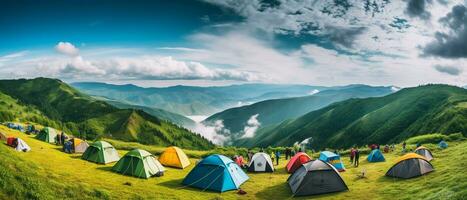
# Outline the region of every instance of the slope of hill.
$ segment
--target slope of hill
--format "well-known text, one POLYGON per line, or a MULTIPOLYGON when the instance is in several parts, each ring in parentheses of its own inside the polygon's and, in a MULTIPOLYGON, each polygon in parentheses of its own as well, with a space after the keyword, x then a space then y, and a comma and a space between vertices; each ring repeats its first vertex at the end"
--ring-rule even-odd
POLYGON ((168 145, 178 145, 186 148, 201 149, 207 149, 213 147, 212 143, 198 135, 186 129, 166 121, 150 115, 141 110, 129 109, 120 109, 110 105, 106 102, 97 100, 81 93, 59 80, 43 78, 38 78, 29 80, 24 79, 14 80, 0 80, 0 92, 3 93, 1 102, 8 102, 0 105, 0 110, 8 110, 11 106, 17 110, 8 114, 8 119, 15 118, 19 118, 23 121, 29 121, 51 126, 89 139, 93 139, 99 137, 107 137, 114 138, 126 141, 133 141, 147 144, 168 145))
POLYGON ((163 109, 172 112, 184 115, 209 115, 213 113, 221 111, 227 108, 273 98, 278 98, 304 96, 316 89, 322 90, 326 87, 320 87, 304 85, 285 85, 263 84, 251 84, 211 87, 177 86, 162 88, 145 88, 132 85, 115 85, 103 83, 89 82, 83 82, 81 83, 72 83, 71 85, 84 92, 91 95, 102 96, 125 103, 163 109))
POLYGON ((352 99, 330 105, 324 108, 306 114, 294 120, 288 121, 255 135, 248 143, 252 145, 266 146, 273 145, 291 145, 295 142, 311 137, 314 139, 312 145, 317 148, 330 147, 348 147, 355 144, 360 145, 372 143, 390 143, 399 142, 411 136, 423 133, 439 132, 446 134, 460 132, 467 135, 467 89, 444 85, 427 85, 413 88, 403 89, 396 93, 383 97, 360 99, 352 99))
POLYGON ((247 122, 251 116, 258 114, 257 120, 264 126, 280 123, 285 120, 295 118, 314 110, 322 108, 332 103, 352 98, 359 98, 383 96, 392 93, 391 87, 375 87, 364 85, 351 85, 353 86, 329 89, 310 96, 280 99, 275 99, 263 101, 245 106, 233 108, 215 114, 206 119, 203 123, 207 124, 211 124, 218 120, 222 120, 224 124, 225 128, 229 129, 232 133, 240 133, 247 124, 247 122))
MULTIPOLYGON (((42 142, 31 137, 0 125, 0 132, 13 136, 21 138, 32 147, 32 151, 26 153, 18 152, 4 144, 0 145, 0 199, 185 199, 189 197, 194 200, 200 199, 290 199, 292 194, 286 180, 289 175, 285 170, 285 162, 282 158, 274 173, 248 173, 250 179, 240 187, 248 194, 239 195, 237 190, 220 193, 187 187, 182 184, 182 180, 193 169, 196 159, 190 158, 192 164, 183 170, 168 169, 162 177, 155 177, 144 179, 118 174, 110 170, 113 164, 99 165, 77 158, 77 154, 67 154, 58 150, 58 146, 42 142), (106 184, 101 184, 104 179, 106 184)), ((467 141, 449 142, 448 149, 440 149, 431 144, 426 145, 436 158, 430 162, 435 167, 435 171, 424 176, 411 179, 397 179, 383 176, 401 154, 400 145, 396 145, 396 150, 385 154, 386 162, 370 163, 365 160, 366 155, 361 155, 361 162, 358 168, 351 166, 348 159, 342 159, 347 169, 341 176, 349 188, 349 191, 305 197, 297 197, 293 199, 334 199, 338 200, 359 199, 394 199, 395 195, 399 199, 448 199, 456 200, 465 199, 467 186, 465 168, 467 161, 464 153, 467 146, 467 141), (365 178, 357 178, 363 168, 366 172, 365 178)), ((139 145, 138 148, 145 149, 151 152, 153 146, 139 145)), ((119 149, 119 154, 123 155, 128 151, 119 149)), ((414 149, 416 145, 408 145, 409 149, 414 149)))

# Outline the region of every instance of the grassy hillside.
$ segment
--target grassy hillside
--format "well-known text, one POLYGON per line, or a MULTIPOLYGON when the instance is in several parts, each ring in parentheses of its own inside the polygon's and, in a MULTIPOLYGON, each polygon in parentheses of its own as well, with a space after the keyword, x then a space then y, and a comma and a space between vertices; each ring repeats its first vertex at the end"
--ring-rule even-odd
POLYGON ((184 115, 209 115, 240 104, 260 101, 272 98, 278 98, 304 96, 314 89, 326 89, 321 87, 302 85, 285 85, 263 84, 251 84, 211 87, 176 86, 163 88, 144 88, 133 85, 116 85, 101 83, 89 82, 85 83, 72 83, 73 86, 86 93, 91 95, 102 96, 125 103, 163 109, 172 112, 184 115))
POLYGON ((97 100, 81 93, 64 83, 58 80, 42 78, 28 80, 24 79, 16 80, 0 80, 0 102, 5 102, 0 105, 0 110, 6 110, 2 121, 24 121, 33 122, 54 127, 84 138, 92 139, 100 137, 105 137, 148 144, 167 145, 176 145, 188 148, 199 149, 208 149, 213 147, 212 143, 200 136, 170 122, 145 113, 144 111, 132 109, 119 109, 103 101, 97 100))
MULTIPOLYGON (((293 197, 286 182, 289 175, 285 171, 285 164, 283 157, 275 173, 248 173, 250 179, 240 187, 246 191, 247 195, 238 195, 236 191, 218 193, 185 187, 181 183, 183 179, 193 167, 193 164, 184 170, 169 168, 163 177, 151 178, 146 180, 118 174, 111 171, 113 164, 99 165, 82 160, 76 155, 62 153, 57 146, 45 143, 18 132, 0 126, 0 131, 23 139, 32 147, 32 151, 27 153, 17 152, 5 145, 0 145, 0 199, 184 199, 188 198, 193 199, 287 199, 293 197)), ((457 200, 464 199, 467 195, 465 190, 467 186, 465 168, 467 161, 463 152, 467 147, 467 141, 449 143, 449 148, 442 150, 433 145, 428 144, 435 158, 432 163, 436 170, 424 176, 407 180, 390 178, 383 175, 389 169, 397 157, 401 155, 399 145, 394 152, 384 154, 387 161, 378 163, 369 163, 365 161, 366 155, 362 155, 360 167, 356 168, 350 166, 347 156, 343 160, 348 170, 341 174, 350 191, 309 197, 297 197, 293 199, 395 199, 444 199, 457 200), (366 178, 357 178, 362 170, 366 170, 366 178)), ((127 150, 119 150, 120 155, 125 154, 127 150)), ((196 159, 190 158, 191 162, 195 163, 196 159)), ((408 147, 414 150, 413 144, 408 147)), ((146 148, 142 144, 139 148, 146 148)))
POLYGON ((382 96, 392 93, 391 88, 389 87, 375 87, 363 85, 354 85, 356 86, 333 89, 329 89, 310 96, 292 98, 276 99, 262 101, 251 105, 234 108, 229 109, 213 115, 206 119, 203 123, 210 124, 218 120, 222 120, 224 124, 225 128, 229 129, 232 133, 240 133, 246 125, 249 118, 254 115, 259 114, 257 118, 263 127, 279 123, 285 120, 299 117, 311 111, 319 109, 331 104, 332 103, 352 98, 360 98, 382 96))
POLYGON ((427 85, 418 87, 405 89, 393 94, 383 97, 360 99, 352 99, 334 104, 319 110, 311 112, 295 120, 287 121, 251 139, 253 145, 265 146, 274 145, 290 145, 297 141, 301 141, 309 137, 313 137, 313 144, 316 148, 331 147, 348 147, 355 144, 360 145, 372 143, 388 143, 399 142, 409 137, 423 133, 431 133, 436 132, 446 134, 460 132, 465 135, 467 134, 467 89, 444 85, 427 85))

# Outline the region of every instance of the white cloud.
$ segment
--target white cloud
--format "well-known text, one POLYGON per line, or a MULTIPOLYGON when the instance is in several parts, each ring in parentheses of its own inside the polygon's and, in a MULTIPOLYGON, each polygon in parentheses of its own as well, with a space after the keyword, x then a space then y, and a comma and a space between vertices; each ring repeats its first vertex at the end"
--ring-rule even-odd
POLYGON ((68 42, 60 42, 55 46, 55 50, 60 53, 70 56, 78 56, 79 52, 79 49, 77 48, 72 44, 68 42))
POLYGON ((243 138, 250 138, 254 137, 255 134, 257 130, 260 126, 262 124, 258 121, 257 117, 258 119, 259 114, 254 114, 256 115, 253 115, 248 119, 247 124, 244 128, 243 132, 245 133, 240 137, 243 138))
POLYGON ((197 133, 200 133, 201 135, 215 144, 220 145, 222 145, 229 140, 229 137, 226 135, 230 135, 230 131, 224 127, 223 121, 221 120, 217 120, 214 124, 210 125, 205 125, 201 123, 197 123, 195 127, 191 130, 197 133))

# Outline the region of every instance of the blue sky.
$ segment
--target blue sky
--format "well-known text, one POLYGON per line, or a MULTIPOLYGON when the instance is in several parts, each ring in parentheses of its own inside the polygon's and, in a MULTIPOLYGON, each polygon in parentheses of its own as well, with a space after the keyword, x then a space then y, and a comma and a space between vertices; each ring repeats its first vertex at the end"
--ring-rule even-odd
POLYGON ((467 85, 467 26, 466 1, 416 0, 397 1, 385 0, 301 1, 285 0, 263 1, 256 0, 150 1, 70 1, 4 1, 0 2, 0 78, 30 78, 40 76, 59 78, 68 81, 99 81, 117 83, 135 83, 139 85, 152 86, 183 84, 192 85, 218 85, 255 82, 278 83, 295 83, 319 85, 339 85, 357 83, 384 85, 413 86, 428 83, 445 83, 459 85, 467 85))

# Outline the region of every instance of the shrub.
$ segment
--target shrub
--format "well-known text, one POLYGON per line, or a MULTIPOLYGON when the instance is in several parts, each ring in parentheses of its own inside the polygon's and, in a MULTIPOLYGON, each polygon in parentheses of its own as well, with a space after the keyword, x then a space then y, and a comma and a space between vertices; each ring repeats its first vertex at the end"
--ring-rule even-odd
POLYGON ((423 144, 430 143, 434 144, 438 143, 442 140, 449 141, 457 141, 465 139, 462 133, 456 133, 448 135, 438 134, 440 133, 436 133, 432 134, 429 134, 417 136, 410 138, 406 140, 406 143, 411 144, 416 144, 418 143, 423 144))

